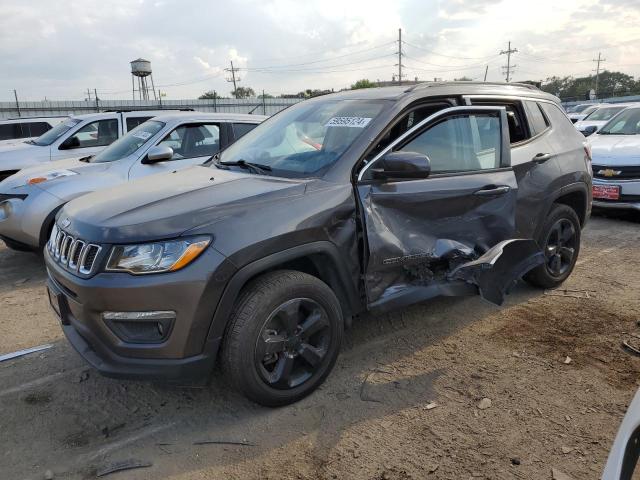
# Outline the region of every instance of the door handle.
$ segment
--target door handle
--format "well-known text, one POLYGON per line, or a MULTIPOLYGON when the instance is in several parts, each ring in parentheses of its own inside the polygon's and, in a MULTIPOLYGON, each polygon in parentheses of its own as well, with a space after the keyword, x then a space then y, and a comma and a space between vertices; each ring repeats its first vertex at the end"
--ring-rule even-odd
POLYGON ((537 153, 531 160, 535 163, 541 164, 547 161, 552 157, 552 153, 537 153))
POLYGON ((504 194, 510 191, 511 187, 506 185, 498 186, 490 185, 474 192, 474 195, 481 196, 495 196, 504 194))

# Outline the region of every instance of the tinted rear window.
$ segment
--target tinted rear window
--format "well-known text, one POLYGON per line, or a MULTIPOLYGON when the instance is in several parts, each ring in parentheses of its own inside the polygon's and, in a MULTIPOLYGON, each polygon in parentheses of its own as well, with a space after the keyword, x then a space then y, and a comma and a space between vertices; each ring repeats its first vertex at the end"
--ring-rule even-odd
POLYGON ((148 116, 146 117, 128 117, 126 120, 127 132, 131 131, 139 125, 143 123, 152 118, 152 117, 148 116))
POLYGON ((525 101, 530 126, 533 136, 541 133, 548 128, 549 124, 538 103, 531 101, 525 101))
POLYGON ((234 135, 236 140, 240 138, 252 130, 257 126, 257 124, 243 123, 234 123, 233 126, 234 135))

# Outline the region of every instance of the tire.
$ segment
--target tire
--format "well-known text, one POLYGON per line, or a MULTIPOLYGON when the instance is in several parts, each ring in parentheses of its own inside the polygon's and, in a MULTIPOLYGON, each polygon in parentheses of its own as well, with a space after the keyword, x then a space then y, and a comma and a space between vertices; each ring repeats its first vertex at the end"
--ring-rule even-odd
MULTIPOLYGON (((545 264, 539 266, 527 273, 524 278, 531 285, 545 289, 558 287, 569 277, 574 268, 580 251, 581 225, 577 214, 571 207, 561 204, 554 204, 546 219, 537 241, 545 253, 545 264), (560 232, 567 232, 572 229, 573 236, 568 240, 556 241, 560 232), (566 252, 565 248, 572 250, 571 259, 567 258, 568 254, 557 252, 566 252)), ((567 236, 563 234, 559 236, 567 236)))
POLYGON ((223 372, 233 386, 250 399, 262 405, 273 407, 285 405, 298 401, 311 393, 321 385, 333 368, 339 352, 343 334, 343 319, 339 301, 329 286, 315 277, 298 271, 281 270, 265 274, 250 282, 242 291, 234 309, 223 342, 221 356, 223 372))

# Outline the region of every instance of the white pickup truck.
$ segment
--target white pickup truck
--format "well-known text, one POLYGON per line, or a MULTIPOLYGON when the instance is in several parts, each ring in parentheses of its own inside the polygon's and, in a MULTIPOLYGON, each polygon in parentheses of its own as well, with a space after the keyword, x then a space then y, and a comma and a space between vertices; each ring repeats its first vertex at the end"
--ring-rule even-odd
POLYGON ((171 110, 148 110, 144 111, 129 111, 107 112, 72 116, 35 139, 7 145, 0 145, 0 181, 24 168, 45 162, 71 158, 80 158, 96 154, 135 127, 153 117, 162 114, 170 113, 171 110))

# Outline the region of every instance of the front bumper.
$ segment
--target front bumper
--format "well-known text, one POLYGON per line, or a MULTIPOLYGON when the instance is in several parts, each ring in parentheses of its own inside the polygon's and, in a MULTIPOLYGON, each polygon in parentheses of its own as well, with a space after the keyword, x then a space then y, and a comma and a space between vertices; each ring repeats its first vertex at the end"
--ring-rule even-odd
POLYGON ((196 380, 207 376, 213 367, 221 339, 209 335, 212 319, 224 286, 236 269, 212 247, 192 264, 178 272, 141 276, 118 273, 99 273, 90 278, 79 278, 63 269, 51 258, 47 248, 45 253, 48 275, 48 287, 52 305, 59 315, 65 336, 83 358, 105 376, 120 378, 158 380, 196 380), (169 310, 176 312, 176 320, 168 336, 160 343, 136 343, 124 340, 103 320, 102 313, 108 311, 131 312, 169 310))
POLYGON ((620 186, 620 198, 617 200, 606 200, 593 198, 593 207, 609 209, 617 209, 636 210, 640 211, 640 179, 628 180, 606 180, 598 178, 593 178, 593 186, 597 185, 620 186))

